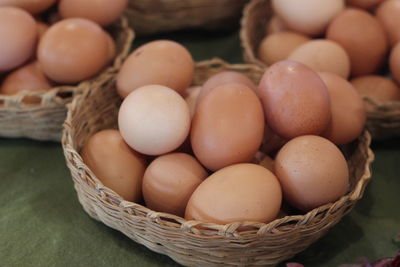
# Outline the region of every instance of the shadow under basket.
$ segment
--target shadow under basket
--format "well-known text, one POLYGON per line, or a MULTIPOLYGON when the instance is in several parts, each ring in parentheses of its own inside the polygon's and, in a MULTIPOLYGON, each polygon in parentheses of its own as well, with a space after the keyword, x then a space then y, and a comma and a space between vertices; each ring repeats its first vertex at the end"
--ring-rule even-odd
POLYGON ((134 35, 133 31, 129 27, 126 18, 123 18, 106 29, 112 36, 116 44, 117 54, 112 63, 99 74, 92 78, 84 81, 77 85, 65 86, 57 86, 45 92, 40 91, 32 92, 25 91, 15 95, 0 95, 0 137, 7 137, 16 138, 21 137, 35 139, 35 140, 60 141, 62 133, 62 126, 67 114, 67 110, 66 105, 71 102, 74 97, 86 89, 93 87, 97 84, 109 79, 117 73, 129 52, 134 35), (36 98, 37 103, 33 104, 28 104, 23 100, 27 98, 36 98))
MULTIPOLYGON (((103 129, 116 128, 118 111, 121 101, 115 90, 115 77, 96 88, 92 88, 76 98, 69 107, 67 119, 64 124, 64 131, 62 143, 67 164, 70 170, 80 202, 87 213, 92 217, 115 229, 120 231, 133 240, 156 252, 167 255, 180 264, 191 266, 237 266, 274 265, 287 259, 306 248, 322 236, 348 213, 362 196, 365 188, 371 176, 370 167, 374 157, 370 148, 370 135, 366 131, 354 143, 342 148, 347 158, 350 174, 350 184, 348 193, 337 201, 317 208, 303 215, 287 216, 268 223, 240 222, 223 225, 186 220, 171 214, 152 211, 142 205, 126 201, 99 181, 93 173, 83 162, 79 152, 90 136, 103 129)), ((242 72, 257 83, 263 73, 263 69, 253 65, 231 65, 217 59, 197 63, 193 85, 200 85, 213 74, 227 70, 242 72)))

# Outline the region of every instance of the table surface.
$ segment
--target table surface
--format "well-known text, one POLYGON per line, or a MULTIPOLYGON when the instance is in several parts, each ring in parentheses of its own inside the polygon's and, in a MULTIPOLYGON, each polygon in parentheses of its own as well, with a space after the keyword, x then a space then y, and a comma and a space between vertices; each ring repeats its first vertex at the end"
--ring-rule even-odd
MULTIPOLYGON (((168 257, 155 253, 129 239, 122 234, 90 218, 83 210, 78 202, 71 178, 65 163, 60 144, 48 142, 40 142, 23 139, 0 139, 0 266, 180 266, 168 257)), ((351 212, 319 241, 291 260, 310 266, 337 266, 344 263, 357 263, 362 257, 372 261, 380 258, 394 256, 399 248, 392 239, 400 233, 400 138, 372 144, 377 158, 373 164, 373 177, 366 190, 363 198, 351 212)), ((238 32, 222 33, 208 33, 195 31, 159 35, 135 40, 134 47, 138 45, 154 39, 170 39, 178 41, 188 47, 197 61, 215 57, 219 57, 234 63, 242 62, 241 50, 238 32)))

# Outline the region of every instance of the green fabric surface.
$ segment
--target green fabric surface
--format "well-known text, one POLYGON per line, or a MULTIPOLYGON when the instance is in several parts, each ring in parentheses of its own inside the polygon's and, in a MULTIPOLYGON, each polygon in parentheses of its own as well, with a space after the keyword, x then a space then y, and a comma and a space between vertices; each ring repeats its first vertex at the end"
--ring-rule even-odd
MULTIPOLYGON (((59 144, 47 142, 39 142, 22 139, 0 139, 0 266, 10 267, 17 266, 180 266, 167 257, 153 252, 129 239, 122 234, 92 219, 84 212, 79 203, 59 144)), ((343 263, 355 263, 363 256, 370 260, 393 256, 399 249, 392 240, 400 231, 400 163, 400 139, 373 144, 376 159, 373 165, 373 178, 367 188, 364 197, 358 204, 353 211, 316 243, 290 261, 297 261, 309 266, 337 266, 343 263)), ((241 62, 241 51, 237 32, 231 33, 207 34, 203 32, 182 32, 139 39, 135 42, 135 46, 153 39, 172 39, 181 42, 191 50, 196 60, 201 60, 217 56, 232 62, 241 62)))

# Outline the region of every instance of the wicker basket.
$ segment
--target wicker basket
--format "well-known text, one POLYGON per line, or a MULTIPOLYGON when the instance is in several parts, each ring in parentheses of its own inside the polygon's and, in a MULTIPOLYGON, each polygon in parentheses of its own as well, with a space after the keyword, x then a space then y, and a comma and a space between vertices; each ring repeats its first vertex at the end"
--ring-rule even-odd
MULTIPOLYGON (((303 250, 318 239, 340 220, 345 214, 349 212, 361 197, 370 178, 370 165, 373 159, 373 152, 369 149, 370 135, 366 131, 358 140, 345 149, 348 159, 351 181, 350 192, 335 203, 322 206, 303 215, 287 216, 267 224, 261 223, 241 222, 224 225, 187 221, 180 217, 150 210, 142 205, 126 201, 102 184, 82 161, 79 151, 91 135, 103 129, 116 127, 118 110, 121 100, 115 92, 115 78, 102 85, 94 88, 77 97, 69 107, 62 143, 67 164, 71 172, 80 203, 90 216, 123 233, 135 241, 159 253, 166 254, 179 263, 189 266, 239 266, 274 265, 290 257, 303 250)), ((253 65, 229 65, 219 60, 214 60, 197 63, 194 82, 195 85, 201 84, 213 74, 225 70, 233 70, 242 72, 255 81, 259 80, 263 70, 253 65)))
POLYGON ((225 29, 230 29, 239 26, 239 21, 242 9, 245 4, 248 0, 158 0, 130 0, 126 12, 130 21, 130 24, 135 30, 138 35, 145 35, 171 31, 187 28, 225 29))
MULTIPOLYGON (((253 0, 248 4, 247 4, 243 12, 243 16, 241 22, 241 29, 240 33, 241 43, 243 50, 243 57, 246 62, 255 64, 262 67, 266 67, 266 64, 257 58, 257 52, 260 44, 266 33, 266 26, 273 14, 270 0, 253 0)), ((371 99, 366 98, 365 101, 371 104, 373 108, 367 112, 368 118, 367 123, 367 127, 374 139, 384 139, 397 136, 400 136, 400 102, 388 103, 378 103, 371 99)))
POLYGON ((46 92, 21 92, 20 94, 9 96, 0 94, 0 137, 25 137, 37 140, 42 140, 61 141, 62 125, 65 119, 67 111, 66 104, 71 102, 74 96, 80 93, 84 89, 90 87, 92 83, 109 79, 110 73, 116 73, 119 69, 123 61, 128 54, 134 36, 133 32, 128 26, 127 19, 125 17, 110 27, 110 32, 116 42, 117 50, 117 55, 112 65, 95 77, 89 80, 82 82, 78 85, 74 86, 61 86, 53 88, 46 92), (39 97, 41 103, 35 104, 26 104, 22 101, 27 95, 39 97))

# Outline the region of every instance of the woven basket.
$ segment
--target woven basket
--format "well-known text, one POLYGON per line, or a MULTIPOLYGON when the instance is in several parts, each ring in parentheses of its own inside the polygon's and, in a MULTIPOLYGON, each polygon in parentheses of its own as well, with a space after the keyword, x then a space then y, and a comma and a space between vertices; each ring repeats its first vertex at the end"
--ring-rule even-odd
POLYGON ((128 54, 134 36, 133 32, 128 26, 126 18, 124 18, 110 27, 110 32, 116 42, 117 52, 118 53, 112 65, 93 78, 85 81, 75 86, 59 86, 45 92, 22 92, 16 95, 9 96, 0 94, 0 137, 24 137, 39 140, 61 141, 62 125, 65 119, 67 111, 66 104, 71 102, 74 96, 80 93, 86 88, 92 87, 92 83, 97 83, 109 79, 111 73, 116 73, 119 69, 123 61, 128 54), (39 97, 41 103, 35 104, 26 104, 22 101, 27 95, 39 97))
POLYGON ((245 4, 248 0, 158 0, 130 0, 126 11, 131 25, 135 30, 138 35, 146 35, 183 29, 188 28, 225 29, 230 29, 239 26, 239 21, 242 9, 245 4))
MULTIPOLYGON (((186 266, 239 266, 274 265, 290 257, 303 250, 322 236, 348 212, 362 196, 370 177, 370 165, 373 159, 373 152, 369 149, 370 135, 366 132, 355 142, 345 149, 349 165, 351 181, 349 193, 333 204, 328 204, 313 210, 304 215, 287 216, 267 224, 263 223, 241 222, 223 225, 193 221, 187 221, 180 217, 150 210, 142 205, 126 201, 102 184, 83 162, 79 152, 90 136, 100 130, 117 127, 117 114, 121 100, 115 92, 115 78, 98 87, 94 88, 77 97, 69 107, 62 142, 67 164, 71 172, 80 203, 89 215, 109 226, 122 232, 133 240, 155 251, 169 256, 176 261, 186 266)), ((233 70, 242 72, 258 83, 263 70, 253 65, 228 65, 218 59, 197 63, 195 74, 194 85, 200 85, 213 74, 226 70, 233 70)))

